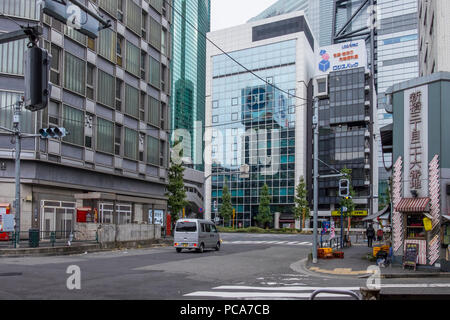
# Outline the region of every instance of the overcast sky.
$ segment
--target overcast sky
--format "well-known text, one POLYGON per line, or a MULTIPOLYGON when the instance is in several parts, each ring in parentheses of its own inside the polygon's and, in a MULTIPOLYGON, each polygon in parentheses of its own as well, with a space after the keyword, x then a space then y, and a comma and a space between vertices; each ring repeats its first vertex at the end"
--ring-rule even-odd
POLYGON ((246 23, 251 18, 257 15, 277 1, 278 0, 211 0, 211 31, 218 30, 242 24, 246 23))

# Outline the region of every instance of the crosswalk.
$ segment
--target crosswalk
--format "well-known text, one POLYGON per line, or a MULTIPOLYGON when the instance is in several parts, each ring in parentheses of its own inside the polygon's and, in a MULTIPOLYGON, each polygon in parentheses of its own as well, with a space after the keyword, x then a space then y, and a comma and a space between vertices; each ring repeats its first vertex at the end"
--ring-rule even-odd
MULTIPOLYGON (((233 285, 225 285, 216 287, 208 291, 197 291, 183 295, 189 298, 200 298, 234 299, 253 300, 257 299, 274 300, 309 300, 313 292, 317 290, 327 290, 316 297, 319 299, 354 299, 348 295, 335 293, 328 291, 338 291, 342 293, 350 291, 355 293, 360 296, 359 292, 361 287, 357 286, 339 287, 316 287, 304 285, 288 286, 255 286, 233 285)), ((384 289, 395 288, 422 289, 429 288, 433 289, 440 288, 450 288, 450 283, 445 283, 427 284, 421 283, 419 284, 381 284, 379 288, 384 289)))
MULTIPOLYGON (((242 299, 246 300, 261 299, 271 300, 288 299, 308 300, 313 292, 320 289, 329 289, 331 288, 304 286, 284 286, 280 287, 272 286, 268 287, 260 286, 228 286, 223 286, 215 287, 208 291, 197 291, 184 295, 185 297, 196 298, 208 298, 231 299, 242 299)), ((319 298, 332 298, 345 299, 350 297, 341 294, 331 293, 321 293, 319 298)), ((356 293, 360 290, 360 287, 336 287, 332 289, 339 290, 352 291, 356 293)))
POLYGON ((225 240, 224 239, 223 244, 236 245, 252 245, 259 244, 268 245, 266 244, 275 245, 296 246, 312 246, 312 243, 307 241, 302 242, 300 241, 260 241, 256 240, 246 241, 229 241, 225 240))

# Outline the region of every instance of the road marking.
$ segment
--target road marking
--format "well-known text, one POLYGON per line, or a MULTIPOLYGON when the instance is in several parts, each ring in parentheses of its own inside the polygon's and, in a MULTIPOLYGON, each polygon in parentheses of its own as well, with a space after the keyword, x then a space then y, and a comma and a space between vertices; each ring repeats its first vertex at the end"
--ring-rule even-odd
MULTIPOLYGON (((203 291, 199 291, 184 296, 191 297, 205 297, 228 298, 235 298, 239 299, 246 298, 252 299, 253 298, 277 299, 284 298, 296 298, 309 299, 312 293, 308 293, 278 292, 217 292, 203 291)), ((343 297, 343 295, 325 293, 320 295, 320 298, 332 298, 343 297)))
POLYGON ((223 241, 224 244, 251 244, 249 245, 256 244, 266 244, 281 245, 300 246, 312 246, 312 242, 306 242, 290 241, 292 242, 284 241, 223 241))
MULTIPOLYGON (((272 291, 314 291, 320 289, 325 289, 322 287, 298 286, 276 287, 264 287, 244 286, 219 286, 211 289, 216 290, 249 290, 272 291)), ((340 287, 336 288, 332 288, 334 289, 345 290, 360 290, 360 287, 340 287)))

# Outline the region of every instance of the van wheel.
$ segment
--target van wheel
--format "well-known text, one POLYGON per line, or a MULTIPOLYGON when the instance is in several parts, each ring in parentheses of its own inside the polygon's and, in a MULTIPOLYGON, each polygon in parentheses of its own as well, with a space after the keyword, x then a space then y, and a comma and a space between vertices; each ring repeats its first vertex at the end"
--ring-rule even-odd
POLYGON ((215 245, 215 250, 218 251, 220 250, 220 245, 221 247, 220 242, 221 241, 217 242, 216 247, 215 245))
POLYGON ((180 248, 176 248, 176 252, 179 253, 183 250, 180 248))
POLYGON ((203 253, 204 251, 204 245, 202 242, 200 246, 198 250, 197 248, 197 252, 199 253, 203 253))

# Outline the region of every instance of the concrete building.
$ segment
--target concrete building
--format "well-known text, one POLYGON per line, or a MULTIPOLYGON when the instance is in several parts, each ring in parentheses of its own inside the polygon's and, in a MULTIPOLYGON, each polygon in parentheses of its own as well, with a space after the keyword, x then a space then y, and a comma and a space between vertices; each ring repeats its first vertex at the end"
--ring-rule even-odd
POLYGON ((272 213, 278 212, 292 214, 295 187, 301 176, 307 177, 307 147, 310 143, 307 138, 307 100, 310 81, 314 73, 314 54, 317 43, 310 30, 308 21, 302 11, 296 11, 285 15, 281 15, 214 32, 208 34, 209 38, 221 48, 224 52, 209 44, 207 48, 206 127, 207 127, 205 156, 206 162, 206 183, 205 206, 207 218, 217 218, 222 199, 222 187, 227 184, 231 193, 232 203, 236 211, 236 225, 246 227, 255 224, 255 217, 258 212, 260 191, 265 183, 269 186, 272 199, 271 203, 272 213))
POLYGON ((434 266, 446 271, 450 270, 450 266, 448 246, 450 242, 450 214, 450 150, 448 146, 450 142, 450 128, 448 116, 450 112, 450 72, 439 72, 428 76, 414 79, 395 85, 388 89, 387 93, 390 97, 391 105, 393 112, 393 133, 392 137, 394 167, 393 172, 393 214, 392 219, 394 256, 401 262, 406 250, 406 245, 418 245, 418 264, 434 266))
MULTIPOLYGON (((157 0, 105 0, 89 1, 98 5, 99 12, 112 23, 112 27, 101 31, 97 39, 92 39, 46 15, 41 15, 36 0, 9 0, 0 2, 0 25, 3 32, 18 30, 17 24, 41 24, 44 32, 39 44, 52 54, 51 79, 53 87, 48 109, 33 113, 22 109, 22 130, 28 133, 37 133, 40 128, 65 127, 70 134, 61 140, 33 138, 23 140, 22 149, 21 204, 21 230, 27 232, 30 227, 46 231, 61 231, 66 234, 77 230, 76 225, 82 221, 100 224, 120 224, 147 223, 155 211, 164 219, 167 208, 166 192, 169 143, 169 121, 171 34, 171 10, 165 1, 157 0)), ((2 126, 12 128, 12 106, 24 92, 23 57, 27 40, 0 45, 0 121, 2 126)), ((0 136, 0 202, 12 205, 14 198, 14 147, 9 136, 2 132, 0 136)))
POLYGON ((173 51, 172 68, 171 120, 172 142, 182 139, 183 159, 186 192, 189 205, 185 210, 185 215, 203 217, 204 179, 204 162, 203 157, 204 143, 206 72, 206 33, 210 31, 210 1, 198 0, 191 1, 183 0, 174 0, 172 42, 173 51))
POLYGON ((418 0, 419 28, 419 41, 418 45, 419 55, 419 68, 420 76, 426 76, 436 72, 445 71, 450 71, 450 62, 447 55, 450 49, 450 26, 448 22, 450 14, 450 2, 437 0, 418 0))

